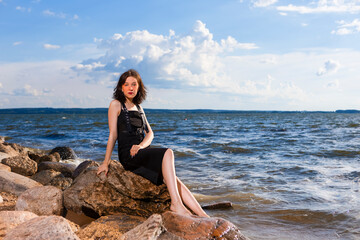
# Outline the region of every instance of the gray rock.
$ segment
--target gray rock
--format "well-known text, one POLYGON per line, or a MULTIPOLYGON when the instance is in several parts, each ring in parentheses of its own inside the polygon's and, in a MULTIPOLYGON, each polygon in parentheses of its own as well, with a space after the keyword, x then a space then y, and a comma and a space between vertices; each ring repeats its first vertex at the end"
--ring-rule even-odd
POLYGON ((40 171, 30 178, 44 185, 50 185, 51 180, 60 175, 62 175, 62 173, 54 170, 52 169, 47 169, 49 170, 44 170, 40 171))
POLYGON ((14 194, 18 196, 25 191, 33 187, 41 186, 43 185, 31 179, 16 173, 11 172, 3 171, 0 170, 0 192, 4 191, 5 192, 9 192, 14 194))
POLYGON ((35 240, 33 239, 40 240, 59 239, 76 240, 80 240, 76 235, 68 221, 64 218, 59 216, 39 216, 41 217, 34 218, 23 223, 14 228, 8 232, 5 236, 3 240, 35 240))
POLYGON ((98 167, 99 165, 100 164, 94 161, 88 160, 86 161, 85 161, 78 165, 76 169, 74 171, 72 177, 74 179, 84 171, 89 167, 94 167, 94 166, 98 167))
POLYGON ((59 162, 43 162, 38 165, 38 172, 45 170, 53 169, 54 170, 60 172, 66 177, 71 177, 73 173, 73 172, 76 168, 76 166, 75 164, 71 164, 59 162))
POLYGON ((7 232, 8 232, 12 229, 18 225, 23 223, 31 219, 38 217, 37 215, 31 212, 25 211, 0 211, 0 239, 2 237, 1 236, 5 236, 7 232))
POLYGON ((38 187, 35 187, 27 190, 20 195, 15 206, 15 210, 22 211, 29 211, 34 213, 38 215, 62 215, 64 210, 63 205, 63 194, 61 190, 53 186, 42 186, 38 187))
POLYGON ((57 147, 51 150, 49 154, 53 154, 53 153, 57 152, 59 153, 62 160, 70 159, 74 159, 77 158, 77 157, 74 151, 69 147, 63 146, 61 147, 57 147))

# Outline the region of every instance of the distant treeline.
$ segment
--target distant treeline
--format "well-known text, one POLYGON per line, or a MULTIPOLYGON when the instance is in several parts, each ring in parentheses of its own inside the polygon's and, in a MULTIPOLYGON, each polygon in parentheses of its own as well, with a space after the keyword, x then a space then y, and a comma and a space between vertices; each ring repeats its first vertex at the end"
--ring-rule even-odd
MULTIPOLYGON (((0 109, 0 114, 90 114, 107 113, 109 109, 105 108, 14 108, 12 109, 0 109)), ((148 112, 158 113, 165 112, 170 112, 177 113, 175 112, 200 113, 360 113, 360 110, 336 110, 335 112, 331 111, 269 111, 247 110, 222 110, 200 109, 185 110, 157 109, 144 109, 148 112)))

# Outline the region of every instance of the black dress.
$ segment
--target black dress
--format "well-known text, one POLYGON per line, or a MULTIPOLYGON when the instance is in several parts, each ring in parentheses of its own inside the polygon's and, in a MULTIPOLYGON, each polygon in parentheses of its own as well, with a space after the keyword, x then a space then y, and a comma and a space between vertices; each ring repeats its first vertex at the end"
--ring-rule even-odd
POLYGON ((162 168, 162 160, 167 148, 155 148, 149 147, 139 150, 137 154, 133 157, 131 157, 130 152, 131 146, 140 144, 144 137, 144 131, 147 129, 142 110, 137 106, 139 111, 128 111, 124 105, 117 120, 118 146, 118 152, 119 160, 125 169, 133 172, 149 180, 156 185, 160 185, 163 183, 162 168))

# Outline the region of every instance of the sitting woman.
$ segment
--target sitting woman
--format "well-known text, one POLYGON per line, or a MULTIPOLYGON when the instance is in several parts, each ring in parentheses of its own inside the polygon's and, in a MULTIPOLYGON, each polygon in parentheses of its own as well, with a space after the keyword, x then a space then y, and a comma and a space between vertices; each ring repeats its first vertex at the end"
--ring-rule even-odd
POLYGON ((110 104, 108 114, 109 129, 110 131, 106 150, 105 159, 98 169, 97 174, 104 172, 107 174, 112 153, 116 140, 118 140, 118 153, 119 159, 124 168, 137 174, 149 180, 156 185, 160 185, 164 182, 168 189, 171 200, 171 204, 170 209, 173 211, 183 215, 191 215, 190 211, 185 206, 185 205, 200 217, 209 217, 204 211, 189 190, 180 180, 175 174, 174 155, 172 149, 162 148, 149 148, 154 136, 153 132, 142 108, 139 104, 146 98, 146 89, 138 72, 132 69, 125 72, 121 75, 113 94, 114 100, 110 104))

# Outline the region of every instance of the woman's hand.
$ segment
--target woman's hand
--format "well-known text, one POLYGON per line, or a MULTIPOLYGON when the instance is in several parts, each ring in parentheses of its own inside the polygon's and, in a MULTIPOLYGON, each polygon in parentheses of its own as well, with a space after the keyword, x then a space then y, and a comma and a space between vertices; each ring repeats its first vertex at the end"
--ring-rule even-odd
POLYGON ((98 175, 102 172, 104 172, 107 177, 108 169, 108 165, 106 163, 102 163, 98 168, 97 175, 98 175))
POLYGON ((137 154, 140 149, 141 149, 143 148, 139 145, 133 145, 131 149, 130 148, 130 153, 131 157, 133 157, 137 154))

